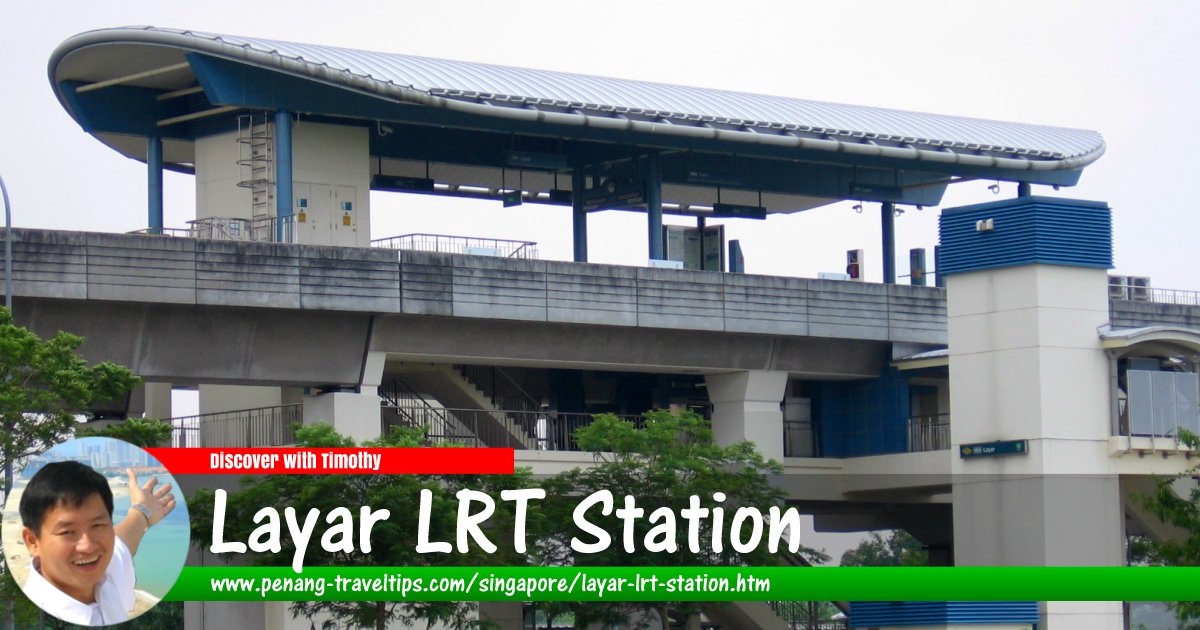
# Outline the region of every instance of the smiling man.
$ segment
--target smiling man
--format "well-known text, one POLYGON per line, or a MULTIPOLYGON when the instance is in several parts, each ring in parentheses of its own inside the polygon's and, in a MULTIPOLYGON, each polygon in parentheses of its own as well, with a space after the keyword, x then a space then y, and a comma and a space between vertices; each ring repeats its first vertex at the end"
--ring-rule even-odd
POLYGON ((155 490, 156 478, 139 487, 134 471, 128 471, 131 505, 129 513, 117 524, 113 518, 113 495, 106 477, 80 462, 65 461, 48 464, 37 472, 26 487, 20 501, 20 513, 24 526, 22 536, 34 563, 23 589, 28 598, 46 612, 67 622, 90 626, 109 625, 127 620, 135 603, 133 558, 146 531, 169 513, 176 506, 168 484, 155 490))

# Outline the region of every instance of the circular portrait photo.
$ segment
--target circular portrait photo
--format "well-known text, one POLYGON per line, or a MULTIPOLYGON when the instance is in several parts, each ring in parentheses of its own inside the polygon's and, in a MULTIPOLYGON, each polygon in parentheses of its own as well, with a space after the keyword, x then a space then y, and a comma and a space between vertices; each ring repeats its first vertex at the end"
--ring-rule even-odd
POLYGON ((132 619, 154 607, 173 586, 185 561, 189 542, 189 518, 184 500, 170 474, 159 461, 140 448, 113 438, 87 437, 65 442, 23 463, 4 508, 2 542, 8 568, 26 596, 43 611, 66 622, 86 626, 105 626, 132 619))

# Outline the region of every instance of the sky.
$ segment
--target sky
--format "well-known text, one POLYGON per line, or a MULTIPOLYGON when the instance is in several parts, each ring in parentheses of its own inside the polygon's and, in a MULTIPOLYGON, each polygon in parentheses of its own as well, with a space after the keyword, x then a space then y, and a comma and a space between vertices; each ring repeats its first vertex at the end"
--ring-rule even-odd
MULTIPOLYGON (((805 99, 1098 130, 1107 142, 1107 154, 1085 170, 1079 186, 1058 191, 1036 186, 1034 193, 1106 201, 1113 207, 1116 273, 1151 277, 1154 287, 1200 290, 1197 249, 1200 221, 1188 192, 1200 168, 1200 62, 1198 2, 1025 1, 1007 2, 779 1, 691 2, 605 1, 408 2, 397 0, 205 2, 60 0, 46 3, 14 3, 5 11, 0 49, 0 176, 7 183, 16 226, 68 230, 126 231, 145 227, 146 167, 112 151, 81 130, 58 104, 47 81, 46 64, 54 48, 67 37, 89 29, 130 25, 151 25, 796 97, 805 99)), ((861 214, 843 203, 763 221, 726 220, 727 237, 741 240, 749 273, 807 277, 843 268, 846 249, 865 249, 868 280, 881 280, 879 206, 869 203, 861 214)), ((571 259, 570 210, 529 204, 504 210, 499 203, 373 192, 373 238, 423 232, 538 241, 543 259, 571 259)), ((607 212, 591 215, 589 253, 593 262, 645 264, 645 217, 639 213, 607 212)), ((937 207, 897 217, 897 273, 907 274, 907 249, 936 244, 937 207)), ((195 215, 192 177, 166 173, 165 225, 183 228, 195 215)), ((956 184, 947 192, 942 209, 1014 196, 1016 184, 1004 184, 998 196, 988 191, 987 181, 956 184)), ((849 545, 829 537, 819 543, 836 556, 849 545)), ((194 395, 175 407, 195 409, 194 395)), ((667 223, 691 223, 667 216, 667 223)))
MULTIPOLYGON (((604 3, 521 1, 491 2, 316 1, 97 2, 68 1, 19 4, 6 11, 0 51, 0 173, 8 187, 16 226, 70 230, 125 231, 145 227, 145 167, 101 145, 77 126, 54 99, 45 71, 52 49, 74 33, 110 26, 152 25, 797 97, 816 100, 1098 130, 1107 142, 1107 154, 1085 171, 1079 186, 1058 191, 1035 186, 1034 193, 1106 201, 1113 207, 1116 273, 1151 277, 1155 287, 1200 290, 1196 237, 1200 223, 1188 194, 1190 176, 1200 165, 1191 147, 1200 146, 1200 42, 1192 31, 1200 19, 1200 3, 1188 2, 657 2, 614 0, 604 3)), ((725 220, 727 237, 740 239, 749 273, 806 277, 842 269, 847 249, 865 249, 868 280, 881 280, 879 209, 870 203, 858 214, 849 202, 765 220, 725 220)), ((498 203, 372 192, 372 238, 422 232, 538 241, 543 259, 571 258, 570 209, 528 204, 506 210, 498 203)), ((645 215, 605 211, 590 216, 589 253, 593 262, 645 264, 645 215)), ((938 207, 897 218, 897 273, 907 274, 907 249, 935 245, 938 207)), ((194 215, 194 185, 190 175, 166 174, 166 226, 183 228, 194 215)), ((1012 197, 1016 184, 1003 184, 999 196, 989 192, 987 180, 952 185, 940 208, 1012 197)), ((692 219, 667 217, 666 222, 691 224, 692 219)))

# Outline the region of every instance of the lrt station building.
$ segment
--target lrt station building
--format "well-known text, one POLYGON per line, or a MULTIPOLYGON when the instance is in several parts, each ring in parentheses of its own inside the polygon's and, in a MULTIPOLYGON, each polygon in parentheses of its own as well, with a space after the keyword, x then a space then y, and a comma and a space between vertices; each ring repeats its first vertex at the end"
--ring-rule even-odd
MULTIPOLYGON (((548 473, 592 461, 574 449, 570 433, 597 412, 635 415, 652 408, 694 408, 709 416, 720 441, 750 440, 787 469, 789 499, 826 531, 906 529, 930 549, 930 562, 941 565, 1122 565, 1129 532, 1160 538, 1178 535, 1146 513, 1134 495, 1150 487, 1150 476, 1185 470, 1190 455, 1175 438, 1180 427, 1197 431, 1197 358, 1200 353, 1200 305, 1151 288, 1140 278, 1112 278, 1111 210, 1103 203, 1033 193, 1072 185, 1105 148, 1096 132, 935 115, 158 28, 118 28, 83 33, 62 43, 49 63, 50 81, 62 105, 84 130, 119 153, 148 165, 148 227, 132 235, 17 229, 14 246, 16 319, 44 335, 64 328, 85 336, 87 358, 129 364, 147 383, 119 413, 169 418, 171 388, 199 388, 201 416, 175 419, 177 445, 239 447, 289 444, 291 423, 325 421, 361 441, 397 424, 425 426, 430 438, 517 448, 517 463, 548 473), (846 200, 878 208, 883 233, 883 282, 746 275, 738 251, 707 218, 767 219, 846 200), (574 261, 539 260, 533 243, 429 234, 372 239, 371 190, 558 205, 573 218, 574 261), (938 205, 948 185, 968 178, 1018 182, 1018 197, 942 211, 935 286, 896 283, 893 218, 902 207, 938 205), (587 243, 589 213, 614 209, 645 212, 645 266, 590 265, 587 243), (162 225, 163 169, 195 174, 196 216, 186 227, 162 225), (694 216, 697 228, 663 228, 663 213, 694 216)), ((1122 602, 882 602, 849 605, 850 627, 965 627, 1118 630, 1124 627, 1122 602)), ((187 604, 190 627, 303 627, 278 604, 187 604)), ((721 628, 795 628, 761 601, 714 608, 709 618, 721 628)), ((507 628, 523 628, 521 604, 487 604, 481 610, 507 628)), ((913 271, 924 271, 923 252, 913 253, 913 271)))

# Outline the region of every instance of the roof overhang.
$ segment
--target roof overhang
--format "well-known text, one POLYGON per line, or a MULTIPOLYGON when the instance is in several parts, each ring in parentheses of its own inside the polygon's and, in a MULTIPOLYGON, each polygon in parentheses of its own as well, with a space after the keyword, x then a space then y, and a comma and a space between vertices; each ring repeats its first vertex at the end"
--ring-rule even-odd
POLYGON ((774 212, 802 210, 845 198, 936 206, 949 182, 980 178, 1062 185, 1075 184, 1083 168, 1104 154, 1104 142, 1096 132, 881 109, 579 75, 149 27, 129 27, 92 31, 70 38, 55 50, 49 65, 50 80, 63 107, 88 131, 124 155, 144 160, 144 137, 164 137, 167 161, 186 166, 190 141, 234 127, 237 114, 280 108, 328 122, 373 126, 371 153, 381 158, 506 169, 502 147, 522 143, 536 153, 562 154, 574 165, 620 165, 650 152, 664 156, 664 183, 676 186, 677 205, 712 205, 723 192, 774 212), (407 152, 381 131, 384 122, 407 139, 449 134, 464 142, 407 142, 407 152), (435 145, 464 144, 472 151, 458 153, 426 149, 435 145))
POLYGON ((1103 329, 1100 334, 1104 349, 1114 351, 1119 355, 1132 348, 1173 348, 1200 354, 1200 330, 1175 326, 1153 326, 1131 329, 1103 329))
POLYGON ((891 362, 892 367, 902 371, 949 367, 949 353, 948 349, 943 348, 928 351, 896 359, 891 362))

